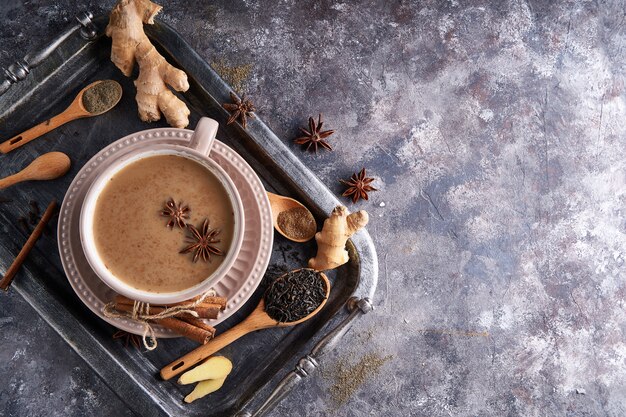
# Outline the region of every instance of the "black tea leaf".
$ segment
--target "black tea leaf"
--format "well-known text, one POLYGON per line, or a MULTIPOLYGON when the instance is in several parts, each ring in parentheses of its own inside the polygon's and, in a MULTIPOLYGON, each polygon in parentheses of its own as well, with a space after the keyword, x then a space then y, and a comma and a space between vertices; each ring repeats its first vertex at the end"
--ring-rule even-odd
POLYGON ((285 275, 280 277, 270 284, 264 295, 265 303, 265 310, 270 317, 280 323, 297 321, 305 317, 314 311, 326 298, 326 284, 320 273, 312 269, 301 269, 299 270, 290 272, 285 275))

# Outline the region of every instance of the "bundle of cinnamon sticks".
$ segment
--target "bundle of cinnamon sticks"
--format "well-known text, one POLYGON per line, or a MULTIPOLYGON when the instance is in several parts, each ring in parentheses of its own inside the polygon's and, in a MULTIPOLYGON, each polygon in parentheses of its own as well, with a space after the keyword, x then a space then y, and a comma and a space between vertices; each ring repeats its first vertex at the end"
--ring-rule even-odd
MULTIPOLYGON (((215 333, 215 328, 205 323, 202 319, 216 319, 220 311, 225 309, 227 300, 223 297, 212 296, 214 297, 207 297, 199 304, 191 309, 199 316, 196 317, 189 313, 181 312, 174 317, 163 318, 152 321, 155 323, 172 330, 186 338, 204 344, 214 337, 215 333)), ((134 307, 135 300, 117 294, 114 301, 115 302, 114 309, 120 312, 132 312, 134 307)), ((160 314, 168 308, 188 304, 198 300, 198 298, 170 305, 150 305, 149 311, 144 312, 148 314, 160 314)))

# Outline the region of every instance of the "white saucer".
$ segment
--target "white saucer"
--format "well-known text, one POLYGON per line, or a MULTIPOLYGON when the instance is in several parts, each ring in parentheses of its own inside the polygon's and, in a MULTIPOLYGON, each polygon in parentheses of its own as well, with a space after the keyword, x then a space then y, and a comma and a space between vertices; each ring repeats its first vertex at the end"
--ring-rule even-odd
MULTIPOLYGON (((114 298, 115 292, 103 283, 89 266, 82 249, 79 233, 79 222, 80 212, 86 192, 97 174, 120 155, 144 147, 146 143, 167 143, 184 145, 190 141, 193 132, 185 129, 164 128, 144 131, 123 138, 111 144, 102 150, 84 165, 71 184, 65 197, 60 211, 58 233, 59 250, 63 267, 70 283, 78 296, 94 313, 115 327, 134 334, 143 334, 143 326, 131 320, 106 318, 102 313, 103 306, 114 298)), ((216 139, 209 156, 218 163, 232 179, 236 186, 244 206, 245 217, 244 240, 238 257, 230 271, 214 287, 218 295, 227 297, 228 301, 226 308, 217 319, 208 321, 214 326, 228 318, 244 305, 261 281, 270 259, 273 241, 273 228, 270 204, 265 190, 259 178, 249 165, 235 151, 216 139)), ((176 333, 168 329, 154 325, 156 337, 179 337, 176 333)))

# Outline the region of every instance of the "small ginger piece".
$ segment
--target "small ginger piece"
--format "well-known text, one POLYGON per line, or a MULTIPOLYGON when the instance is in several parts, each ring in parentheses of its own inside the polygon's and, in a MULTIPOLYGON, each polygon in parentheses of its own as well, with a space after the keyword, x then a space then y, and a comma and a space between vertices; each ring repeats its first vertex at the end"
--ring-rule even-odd
POLYGON ((348 262, 349 258, 349 254, 345 248, 346 242, 355 232, 364 227, 368 223, 369 217, 367 212, 363 210, 350 214, 345 206, 337 206, 333 211, 328 219, 325 220, 322 230, 315 235, 318 247, 317 255, 308 262, 309 267, 319 271, 333 269, 348 262))
POLYGON ((223 385, 225 381, 226 377, 201 381, 195 386, 193 391, 184 398, 185 403, 190 403, 207 395, 220 389, 223 385))
POLYGON ((200 365, 197 366, 191 370, 182 374, 178 381, 179 384, 188 384, 200 381, 208 380, 212 380, 224 378, 232 371, 232 362, 224 356, 215 356, 210 358, 200 365))
POLYGON ((162 113, 170 125, 174 127, 183 128, 189 124, 188 116, 190 112, 184 102, 174 95, 167 85, 178 91, 187 91, 189 87, 187 76, 184 72, 170 65, 156 50, 143 30, 143 24, 153 24, 155 15, 160 11, 162 7, 148 0, 119 0, 111 12, 109 22, 106 28, 106 35, 112 38, 111 60, 126 76, 131 77, 135 61, 139 67, 139 74, 135 84, 137 91, 136 98, 139 116, 142 121, 149 122, 160 120, 162 113))

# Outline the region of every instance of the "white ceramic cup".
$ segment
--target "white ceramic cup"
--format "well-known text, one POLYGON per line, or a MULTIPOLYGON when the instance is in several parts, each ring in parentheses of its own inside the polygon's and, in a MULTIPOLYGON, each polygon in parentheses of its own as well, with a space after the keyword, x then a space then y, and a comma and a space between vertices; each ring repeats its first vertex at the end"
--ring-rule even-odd
MULTIPOLYGON (((215 162, 208 157, 219 126, 215 120, 207 118, 201 118, 196 127, 189 146, 185 146, 170 144, 158 144, 150 145, 138 152, 123 155, 111 165, 98 175, 87 192, 80 214, 80 237, 82 246, 88 262, 93 270, 104 283, 118 293, 135 300, 156 304, 168 304, 180 302, 194 297, 207 291, 225 276, 236 260, 243 241, 244 231, 244 211, 240 196, 233 182, 224 170, 215 162), (220 266, 209 276, 194 286, 177 292, 159 293, 149 292, 137 289, 129 285, 114 275, 107 269, 96 248, 93 231, 94 215, 98 197, 109 181, 114 175, 127 166, 141 159, 156 155, 174 155, 188 158, 201 164, 219 180, 225 189, 232 205, 234 216, 234 227, 232 241, 220 266)), ((152 132, 157 135, 158 129, 146 132, 152 132)))

